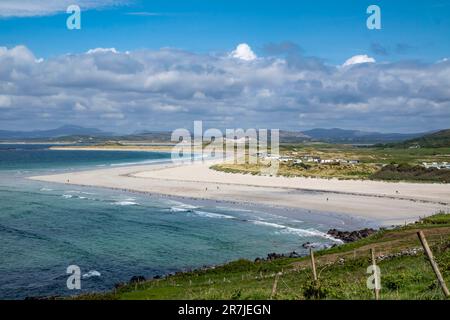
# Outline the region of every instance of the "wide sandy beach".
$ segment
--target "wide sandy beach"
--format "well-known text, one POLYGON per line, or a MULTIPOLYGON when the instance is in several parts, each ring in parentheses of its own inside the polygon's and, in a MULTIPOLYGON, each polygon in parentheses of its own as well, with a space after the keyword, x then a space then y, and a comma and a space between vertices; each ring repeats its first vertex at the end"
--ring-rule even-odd
POLYGON ((450 184, 389 183, 385 182, 348 180, 275 177, 225 173, 210 169, 211 162, 179 165, 173 163, 165 164, 130 166, 33 177, 31 179, 41 181, 110 188, 147 193, 154 195, 163 195, 197 199, 262 205, 291 208, 290 215, 295 215, 293 208, 300 208, 319 212, 339 213, 370 220, 386 226, 414 221, 421 217, 443 210, 450 211, 450 184))

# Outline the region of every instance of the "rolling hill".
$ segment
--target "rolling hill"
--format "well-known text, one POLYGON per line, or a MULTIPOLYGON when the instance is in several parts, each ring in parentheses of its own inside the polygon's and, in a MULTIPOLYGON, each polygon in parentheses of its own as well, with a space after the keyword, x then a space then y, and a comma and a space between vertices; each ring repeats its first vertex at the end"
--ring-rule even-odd
POLYGON ((413 133, 409 134, 395 133, 386 133, 372 132, 356 130, 348 130, 336 128, 330 129, 323 129, 319 128, 317 129, 303 131, 303 135, 304 134, 314 140, 335 143, 385 143, 402 141, 419 137, 427 133, 413 133))
POLYGON ((26 131, 12 131, 0 130, 0 139, 3 140, 33 139, 56 138, 58 137, 71 136, 101 136, 110 135, 112 134, 93 128, 86 128, 78 126, 70 125, 66 125, 55 129, 46 130, 26 131))
MULTIPOLYGON (((319 128, 315 129, 302 131, 292 131, 280 130, 280 143, 299 143, 311 141, 316 142, 355 144, 386 144, 404 146, 418 145, 425 146, 449 146, 449 141, 450 130, 444 130, 439 132, 427 133, 410 133, 406 134, 398 133, 385 133, 354 130, 348 130, 336 128, 330 129, 324 129, 319 128)), ((77 143, 81 142, 86 143, 102 143, 106 141, 127 141, 153 143, 170 142, 171 138, 171 131, 143 131, 130 134, 121 135, 103 131, 95 128, 85 128, 80 126, 70 125, 66 125, 55 129, 31 131, 10 131, 0 130, 0 140, 5 141, 28 141, 32 142, 37 141, 60 141, 77 143)), ((270 140, 270 133, 268 137, 270 140)))
POLYGON ((446 129, 440 131, 425 135, 424 136, 408 140, 394 145, 400 147, 410 147, 431 148, 446 147, 450 147, 450 129, 446 129))

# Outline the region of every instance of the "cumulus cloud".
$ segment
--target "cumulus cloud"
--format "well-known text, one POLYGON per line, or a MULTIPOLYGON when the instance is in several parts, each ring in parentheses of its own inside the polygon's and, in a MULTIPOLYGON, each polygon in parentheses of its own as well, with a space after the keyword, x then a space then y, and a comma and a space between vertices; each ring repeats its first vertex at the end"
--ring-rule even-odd
MULTIPOLYGON (((219 55, 198 54, 174 49, 146 50, 123 52, 111 49, 96 49, 80 54, 68 54, 41 60, 23 45, 12 48, 0 47, 0 126, 3 130, 49 128, 66 123, 99 127, 110 131, 129 132, 140 130, 163 130, 191 126, 193 120, 203 120, 210 126, 219 128, 260 127, 297 130, 314 127, 338 127, 388 131, 422 131, 447 127, 450 116, 450 60, 443 60, 433 63, 406 62, 386 63, 360 63, 357 68, 328 65, 317 58, 291 54, 286 59, 279 56, 254 58, 250 63, 243 63, 242 58, 227 54, 219 55)), ((368 58, 352 60, 370 62, 368 58)))
POLYGON ((44 0, 46 1, 38 0, 0 0, 0 17, 20 17, 43 16, 65 12, 69 5, 78 5, 83 9, 87 9, 100 8, 118 5, 122 5, 130 2, 126 0, 44 0))
POLYGON ((256 59, 257 57, 248 44, 244 43, 242 43, 237 46, 235 50, 231 52, 231 56, 234 58, 235 58, 247 61, 251 61, 256 59))
POLYGON ((109 52, 114 53, 118 53, 116 49, 117 48, 96 48, 94 49, 90 49, 87 51, 85 52, 88 54, 105 53, 109 52))
POLYGON ((375 63, 376 61, 374 58, 370 57, 367 55, 356 55, 345 61, 345 62, 343 65, 344 67, 353 65, 357 64, 368 63, 375 63))

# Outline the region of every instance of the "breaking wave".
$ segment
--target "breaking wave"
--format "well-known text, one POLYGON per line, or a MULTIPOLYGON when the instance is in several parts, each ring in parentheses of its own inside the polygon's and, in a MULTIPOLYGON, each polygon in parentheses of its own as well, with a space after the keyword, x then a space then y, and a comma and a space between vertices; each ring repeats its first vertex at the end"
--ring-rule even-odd
POLYGON ((307 229, 295 228, 275 223, 264 221, 253 220, 252 223, 257 225, 261 225, 275 228, 280 230, 280 232, 295 234, 301 237, 305 237, 309 236, 316 237, 320 237, 328 239, 337 242, 341 242, 341 240, 336 239, 325 233, 317 230, 315 229, 307 229))

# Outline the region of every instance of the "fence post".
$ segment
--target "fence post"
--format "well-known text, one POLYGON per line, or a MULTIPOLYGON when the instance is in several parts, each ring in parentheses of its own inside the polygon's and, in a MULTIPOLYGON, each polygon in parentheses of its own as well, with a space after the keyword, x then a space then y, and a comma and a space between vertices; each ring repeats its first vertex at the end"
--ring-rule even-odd
POLYGON ((372 248, 370 250, 371 252, 371 256, 373 268, 374 279, 375 283, 374 290, 375 295, 375 299, 378 300, 380 299, 380 293, 379 282, 380 276, 378 273, 377 264, 376 266, 375 252, 374 248, 372 248))
POLYGON ((444 294, 447 299, 450 295, 449 291, 448 289, 436 262, 435 263, 434 257, 430 248, 423 232, 419 231, 420 232, 417 232, 418 236, 426 254, 429 260, 433 270, 436 276, 444 294))
POLYGON ((313 249, 310 246, 310 251, 311 265, 313 274, 313 278, 315 282, 318 280, 317 277, 316 267, 315 262, 313 249))
POLYGON ((270 299, 272 299, 276 296, 277 286, 278 281, 279 277, 280 274, 278 272, 275 277, 275 278, 270 299))

